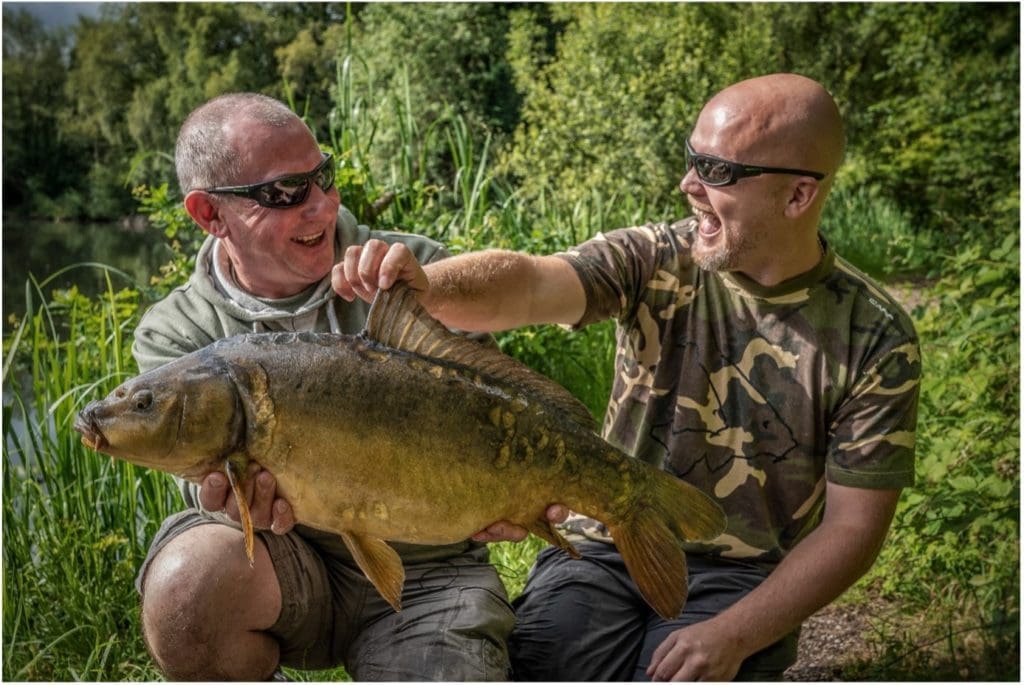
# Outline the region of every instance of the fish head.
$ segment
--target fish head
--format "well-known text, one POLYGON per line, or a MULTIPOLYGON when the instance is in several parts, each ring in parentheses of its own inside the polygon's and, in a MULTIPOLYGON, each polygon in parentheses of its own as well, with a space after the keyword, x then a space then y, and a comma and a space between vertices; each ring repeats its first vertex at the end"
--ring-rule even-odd
POLYGON ((192 354, 128 380, 103 399, 91 402, 77 415, 74 427, 82 436, 82 442, 93 449, 135 464, 174 474, 197 482, 210 472, 220 469, 224 459, 236 450, 244 439, 244 417, 233 377, 224 364, 211 363, 207 357, 192 354))

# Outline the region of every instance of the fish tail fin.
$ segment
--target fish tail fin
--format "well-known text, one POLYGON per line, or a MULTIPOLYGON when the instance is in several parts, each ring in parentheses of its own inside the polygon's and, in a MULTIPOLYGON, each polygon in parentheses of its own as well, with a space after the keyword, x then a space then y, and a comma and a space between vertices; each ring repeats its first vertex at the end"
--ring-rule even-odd
POLYGON ((615 525, 609 525, 609 530, 629 572, 646 601, 662 618, 671 619, 677 617, 684 606, 688 590, 686 558, 681 543, 686 540, 709 540, 725 531, 726 520, 721 508, 708 496, 693 486, 660 471, 652 482, 653 488, 649 495, 633 509, 633 513, 615 525))

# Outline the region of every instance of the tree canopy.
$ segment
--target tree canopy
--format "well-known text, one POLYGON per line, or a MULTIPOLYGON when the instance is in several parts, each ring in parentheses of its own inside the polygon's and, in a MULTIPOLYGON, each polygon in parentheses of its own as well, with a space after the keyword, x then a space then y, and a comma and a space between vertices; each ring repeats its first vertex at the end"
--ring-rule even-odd
MULTIPOLYGON (((1015 4, 927 3, 710 3, 432 4, 248 3, 118 3, 104 6, 99 18, 83 18, 68 32, 47 32, 26 13, 4 6, 4 211, 47 216, 113 218, 133 211, 132 184, 172 179, 171 153, 179 124, 193 107, 221 92, 253 89, 288 101, 329 142, 347 116, 368 116, 374 121, 375 157, 366 162, 386 171, 407 139, 402 131, 425 130, 442 118, 459 115, 477 140, 490 137, 495 168, 525 199, 547 197, 571 204, 596 193, 609 200, 629 198, 656 209, 677 206, 683 142, 704 100, 722 87, 743 78, 783 69, 820 79, 835 96, 845 116, 850 146, 840 185, 868 188, 896 202, 923 225, 955 236, 977 223, 1013 224, 1019 210, 1019 6, 1015 4)), ((452 153, 441 143, 418 158, 439 184, 452 153)))

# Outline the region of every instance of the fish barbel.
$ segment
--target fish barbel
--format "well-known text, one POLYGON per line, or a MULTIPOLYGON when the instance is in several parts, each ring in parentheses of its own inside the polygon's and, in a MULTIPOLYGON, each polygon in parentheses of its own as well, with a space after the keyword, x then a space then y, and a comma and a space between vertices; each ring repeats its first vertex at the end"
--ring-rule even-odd
POLYGON ((361 335, 298 333, 247 334, 224 339, 125 382, 104 399, 92 402, 80 413, 75 425, 86 445, 112 456, 198 482, 214 470, 227 473, 239 501, 250 563, 253 535, 239 481, 253 460, 276 477, 278 495, 290 503, 298 523, 341 535, 358 566, 393 608, 399 611, 404 572, 400 557, 386 541, 439 545, 462 541, 498 520, 511 521, 578 557, 578 553, 545 518, 546 506, 557 502, 605 523, 645 600, 664 618, 679 615, 688 592, 683 540, 710 540, 723 532, 726 520, 719 506, 700 490, 617 449, 601 438, 587 409, 564 388, 496 350, 453 333, 427 314, 410 290, 400 285, 378 293, 361 335))

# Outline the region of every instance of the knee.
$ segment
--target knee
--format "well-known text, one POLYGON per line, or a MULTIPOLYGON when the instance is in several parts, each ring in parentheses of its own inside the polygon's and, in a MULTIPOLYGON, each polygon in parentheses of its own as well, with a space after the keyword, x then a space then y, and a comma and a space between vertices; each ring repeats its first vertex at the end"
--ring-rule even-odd
POLYGON ((203 525, 188 530, 169 542, 152 560, 143 580, 142 593, 142 624, 145 641, 155 661, 169 678, 179 680, 259 679, 269 674, 277 664, 276 647, 266 643, 273 638, 253 632, 270 627, 280 611, 280 596, 269 555, 261 543, 257 544, 258 553, 255 566, 251 568, 241 548, 240 534, 229 526, 203 525), (233 672, 237 663, 256 673, 233 672), (278 594, 266 591, 270 585, 278 594), (268 583, 268 574, 274 583, 268 583))

